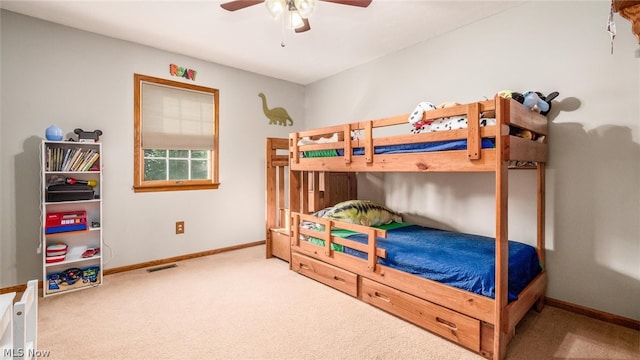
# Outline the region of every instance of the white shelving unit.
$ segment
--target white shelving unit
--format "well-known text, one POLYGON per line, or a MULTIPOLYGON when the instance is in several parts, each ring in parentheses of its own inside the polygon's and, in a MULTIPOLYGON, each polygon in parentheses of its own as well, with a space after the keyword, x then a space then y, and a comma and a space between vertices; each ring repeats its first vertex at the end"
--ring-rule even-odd
POLYGON ((103 248, 102 219, 102 143, 63 141, 53 141, 43 140, 41 146, 41 157, 40 161, 41 171, 41 245, 43 269, 43 296, 45 297, 97 286, 102 284, 103 262, 102 254, 103 248), (87 192, 61 195, 48 194, 48 186, 65 182, 67 178, 75 180, 79 183, 84 182, 92 183, 93 195, 87 192), (54 244, 67 244, 67 250, 64 260, 56 262, 47 262, 47 247, 54 244), (77 161, 74 166, 71 161, 65 166, 64 158, 73 159, 74 151, 78 153, 76 159, 88 154, 97 153, 98 157, 92 165, 81 166, 77 161), (100 252, 90 257, 81 256, 89 248, 99 248, 100 252), (51 217, 65 218, 65 222, 53 227, 51 217), (64 275, 80 275, 74 282, 75 276, 64 275), (64 213, 76 213, 64 215, 64 213), (86 228, 82 227, 85 222, 86 228))

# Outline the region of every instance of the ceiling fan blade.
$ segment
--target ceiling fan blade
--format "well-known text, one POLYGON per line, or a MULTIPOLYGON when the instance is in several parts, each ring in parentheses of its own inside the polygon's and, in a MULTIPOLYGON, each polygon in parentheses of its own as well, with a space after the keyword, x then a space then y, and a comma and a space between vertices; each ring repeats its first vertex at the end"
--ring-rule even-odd
POLYGON ((230 11, 234 11, 242 9, 251 6, 264 2, 263 0, 238 0, 236 1, 232 1, 224 3, 220 5, 223 9, 230 11))
POLYGON ((311 29, 310 26, 308 19, 304 18, 303 19, 304 25, 300 27, 295 29, 296 34, 297 33, 300 33, 305 32, 311 29))
POLYGON ((318 0, 320 1, 329 2, 339 4, 354 6, 356 6, 365 8, 369 6, 372 1, 373 0, 318 0))

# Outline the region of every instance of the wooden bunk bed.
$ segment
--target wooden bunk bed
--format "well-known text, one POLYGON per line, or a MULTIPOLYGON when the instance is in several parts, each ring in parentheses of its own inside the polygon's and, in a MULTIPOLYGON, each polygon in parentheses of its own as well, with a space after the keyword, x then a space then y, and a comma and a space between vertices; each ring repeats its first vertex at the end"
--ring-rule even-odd
POLYGON ((538 134, 542 140, 547 134, 547 118, 523 106, 515 100, 497 97, 493 99, 424 112, 423 120, 438 119, 456 116, 467 116, 469 126, 463 129, 413 134, 374 136, 386 127, 406 126, 409 114, 293 133, 289 137, 289 180, 291 263, 292 269, 415 324, 467 348, 487 358, 505 359, 507 345, 515 333, 515 326, 533 306, 540 311, 543 306, 547 277, 544 267, 544 250, 545 164, 547 157, 546 141, 536 141, 509 134, 520 133, 538 134), (490 274, 495 283, 495 297, 487 297, 379 264, 388 255, 386 249, 377 246, 377 242, 389 234, 385 230, 316 217, 309 213, 309 198, 316 195, 300 189, 307 189, 310 178, 319 172, 489 172, 495 174, 495 235, 490 243, 496 254, 490 274), (507 214, 509 165, 514 161, 530 164, 537 173, 537 245, 532 252, 538 257, 540 271, 517 295, 517 300, 510 301, 508 291, 509 248, 507 214), (385 153, 379 149, 398 146, 438 143, 463 140, 467 149, 424 152, 385 153), (335 228, 344 229, 364 235, 366 242, 360 243, 332 235, 335 228), (337 133, 341 135, 339 141, 299 145, 301 139, 320 136, 328 137, 337 133), (333 249, 334 244, 356 249, 365 255, 359 258, 333 249), (479 126, 481 116, 495 111, 495 125, 479 126), (333 231, 316 231, 300 225, 304 222, 313 222, 333 231), (322 238, 323 246, 307 241, 305 237, 322 238), (363 133, 360 139, 351 139, 354 131, 363 133), (336 156, 315 156, 334 151, 336 156), (493 146, 485 146, 487 139, 493 146))

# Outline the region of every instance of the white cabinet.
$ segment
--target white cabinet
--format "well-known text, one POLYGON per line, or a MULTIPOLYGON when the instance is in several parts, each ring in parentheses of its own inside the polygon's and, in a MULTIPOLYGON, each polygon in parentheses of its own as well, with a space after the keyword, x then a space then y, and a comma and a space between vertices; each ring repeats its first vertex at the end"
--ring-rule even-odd
POLYGON ((41 245, 43 268, 43 297, 96 286, 102 284, 103 259, 102 208, 102 143, 87 142, 55 141, 43 140, 41 146, 41 182, 40 186, 41 196, 41 245))

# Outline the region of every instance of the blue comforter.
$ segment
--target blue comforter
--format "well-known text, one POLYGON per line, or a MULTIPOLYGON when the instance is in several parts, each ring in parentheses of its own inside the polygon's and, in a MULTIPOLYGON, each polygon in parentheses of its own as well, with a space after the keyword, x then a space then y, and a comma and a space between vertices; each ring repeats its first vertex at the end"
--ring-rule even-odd
MULTIPOLYGON (((387 259, 380 259, 378 263, 400 270, 471 292, 489 297, 495 298, 495 239, 488 237, 454 232, 415 225, 388 230, 386 239, 378 238, 377 245, 387 251, 387 259)), ((509 301, 517 300, 518 294, 542 271, 535 247, 514 241, 509 241, 508 292, 509 301)), ((343 252, 362 258, 367 258, 364 253, 345 247, 343 252)), ((366 235, 356 234, 346 238, 363 243, 367 242, 366 235)))

